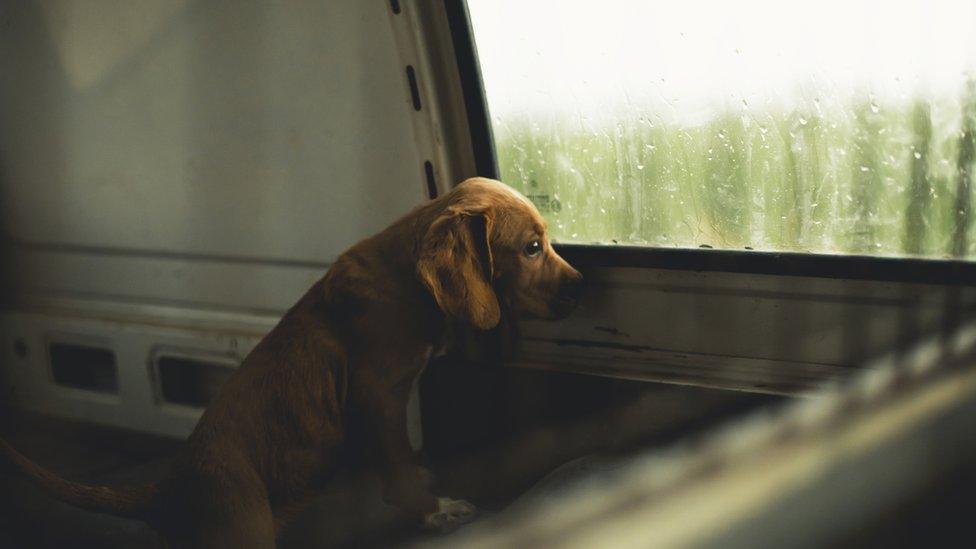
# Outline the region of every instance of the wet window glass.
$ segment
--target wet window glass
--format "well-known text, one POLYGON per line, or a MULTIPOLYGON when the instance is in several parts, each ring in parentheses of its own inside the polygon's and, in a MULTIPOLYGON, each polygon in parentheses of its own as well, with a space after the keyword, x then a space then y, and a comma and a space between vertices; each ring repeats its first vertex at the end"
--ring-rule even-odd
POLYGON ((622 0, 549 2, 518 0, 468 0, 479 55, 502 179, 530 197, 548 219, 554 239, 564 242, 910 256, 976 258, 973 178, 976 123, 976 4, 970 0, 826 0, 819 2, 744 0, 734 2, 622 0))

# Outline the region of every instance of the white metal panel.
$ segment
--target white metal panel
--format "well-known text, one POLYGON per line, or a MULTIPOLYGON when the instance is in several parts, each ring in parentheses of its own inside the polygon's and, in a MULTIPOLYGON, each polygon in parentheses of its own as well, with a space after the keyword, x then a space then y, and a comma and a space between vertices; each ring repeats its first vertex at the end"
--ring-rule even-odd
POLYGON ((35 0, 4 5, 0 60, 0 151, 3 168, 0 200, 4 234, 18 243, 248 259, 329 262, 346 247, 383 227, 426 197, 422 158, 418 154, 406 81, 390 25, 387 2, 214 0, 91 1, 35 0))
POLYGON ((137 302, 210 309, 232 309, 280 313, 295 303, 314 282, 324 274, 328 264, 224 261, 175 255, 119 253, 95 253, 89 250, 43 249, 36 247, 16 248, 8 254, 11 283, 20 296, 68 296, 105 299, 110 301, 137 302))
POLYGON ((195 424, 203 410, 163 402, 159 397, 152 372, 151 360, 158 349, 177 349, 191 357, 224 357, 227 362, 236 364, 258 343, 262 334, 273 326, 276 318, 252 315, 197 314, 193 321, 160 322, 159 318, 184 316, 180 310, 141 310, 137 307, 116 307, 101 311, 100 318, 92 318, 88 309, 82 316, 67 315, 65 309, 45 312, 6 311, 0 315, 0 331, 4 336, 4 351, 0 356, 5 366, 3 373, 12 392, 11 402, 23 408, 48 414, 177 437, 185 437, 195 424), (53 382, 46 346, 53 341, 83 344, 109 350, 115 355, 118 379, 118 394, 101 393, 58 385, 53 382), (19 342, 24 354, 16 353, 14 342, 19 342))

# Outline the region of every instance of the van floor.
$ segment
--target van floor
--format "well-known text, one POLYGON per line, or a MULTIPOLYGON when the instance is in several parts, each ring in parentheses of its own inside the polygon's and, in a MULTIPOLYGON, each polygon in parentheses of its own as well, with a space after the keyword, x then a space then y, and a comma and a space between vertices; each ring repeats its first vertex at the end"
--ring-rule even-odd
MULTIPOLYGON (((180 441, 100 426, 16 412, 5 417, 2 435, 17 449, 34 461, 67 478, 85 483, 111 485, 138 485, 162 478, 167 472, 171 459, 182 446, 180 441)), ((143 523, 84 511, 54 500, 22 479, 3 478, 0 474, 0 547, 67 548, 147 548, 162 547, 161 541, 154 531, 143 523)), ((334 482, 310 512, 316 519, 307 522, 315 525, 290 527, 281 545, 285 547, 334 546, 380 546, 406 539, 412 531, 399 517, 396 509, 381 502, 378 482, 367 476, 361 475, 334 482)))
MULTIPOLYGON (((163 477, 181 441, 95 425, 0 409, 0 435, 36 462, 70 479, 91 483, 113 485, 140 484, 163 477)), ((155 532, 143 523, 87 512, 56 502, 26 482, 0 475, 0 548, 153 548, 162 546, 155 532)), ((319 500, 283 535, 279 547, 387 547, 423 538, 393 507, 383 504, 377 479, 365 474, 338 476, 319 500)), ((514 449, 500 449, 495 455, 454 465, 431 464, 442 484, 443 493, 474 500, 488 517, 516 500, 549 498, 556 489, 595 471, 599 475, 603 455, 581 452, 578 444, 563 452, 548 452, 551 457, 519 482, 502 482, 491 472, 500 455, 518 462, 520 453, 517 443, 514 449), (477 477, 491 477, 490 486, 507 485, 501 494, 488 491, 477 477)), ((976 469, 969 467, 938 482, 910 502, 839 540, 838 546, 879 547, 922 546, 936 531, 951 536, 963 532, 967 523, 966 504, 976 486, 976 469)), ((665 445, 676 438, 698 432, 769 400, 744 401, 726 393, 661 389, 655 397, 652 441, 642 447, 665 445), (665 396, 671 394, 671 405, 662 405, 665 396), (688 406, 692 396, 697 406, 688 406)), ((526 440, 553 440, 551 431, 522 437, 526 440)), ((651 416, 647 409, 638 411, 640 416, 651 416)))
MULTIPOLYGON (((94 484, 117 485, 143 484, 163 477, 182 443, 177 440, 15 411, 0 414, 0 435, 32 460, 69 479, 94 484)), ((579 459, 592 453, 592 433, 584 433, 573 424, 560 429, 545 428, 522 433, 511 445, 461 461, 430 464, 440 482, 438 493, 469 499, 478 504, 482 517, 490 516, 518 498, 541 497, 574 477, 593 471, 593 460, 579 459), (506 462, 518 467, 498 467, 506 462)), ((149 548, 162 546, 156 533, 143 523, 83 511, 53 500, 23 480, 0 476, 0 547, 74 548, 91 547, 116 548, 149 548)), ((394 508, 382 502, 379 483, 373 474, 339 474, 313 506, 284 532, 280 547, 384 547, 421 539, 423 535, 394 508)), ((639 422, 650 427, 650 446, 662 445, 685 433, 699 431, 748 408, 770 402, 765 398, 754 398, 723 391, 688 390, 658 386, 651 396, 621 419, 632 424, 635 417, 649 418, 639 422)))

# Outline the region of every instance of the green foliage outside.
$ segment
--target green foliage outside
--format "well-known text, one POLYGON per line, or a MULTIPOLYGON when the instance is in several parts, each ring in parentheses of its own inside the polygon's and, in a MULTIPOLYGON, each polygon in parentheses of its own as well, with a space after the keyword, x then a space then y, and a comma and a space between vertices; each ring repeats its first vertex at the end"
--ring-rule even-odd
POLYGON ((699 247, 881 255, 976 258, 976 225, 971 221, 976 115, 976 86, 971 83, 962 97, 937 101, 909 100, 897 105, 880 104, 870 96, 854 103, 826 109, 815 98, 800 109, 758 111, 743 105, 696 127, 657 122, 649 113, 622 113, 609 117, 616 122, 596 124, 583 119, 497 120, 494 131, 502 179, 530 197, 547 217, 554 240, 566 242, 625 244, 673 247, 699 247))

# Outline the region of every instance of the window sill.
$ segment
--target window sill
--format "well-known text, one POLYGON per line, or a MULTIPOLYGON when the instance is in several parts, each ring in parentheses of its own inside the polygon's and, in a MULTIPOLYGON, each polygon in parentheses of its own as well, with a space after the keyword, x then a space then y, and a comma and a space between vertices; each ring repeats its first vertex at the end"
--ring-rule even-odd
POLYGON ((874 256, 740 250, 666 248, 614 245, 557 244, 554 248, 573 265, 584 269, 592 267, 618 267, 721 272, 842 279, 966 286, 976 286, 976 262, 958 260, 905 257, 880 257, 874 256))

